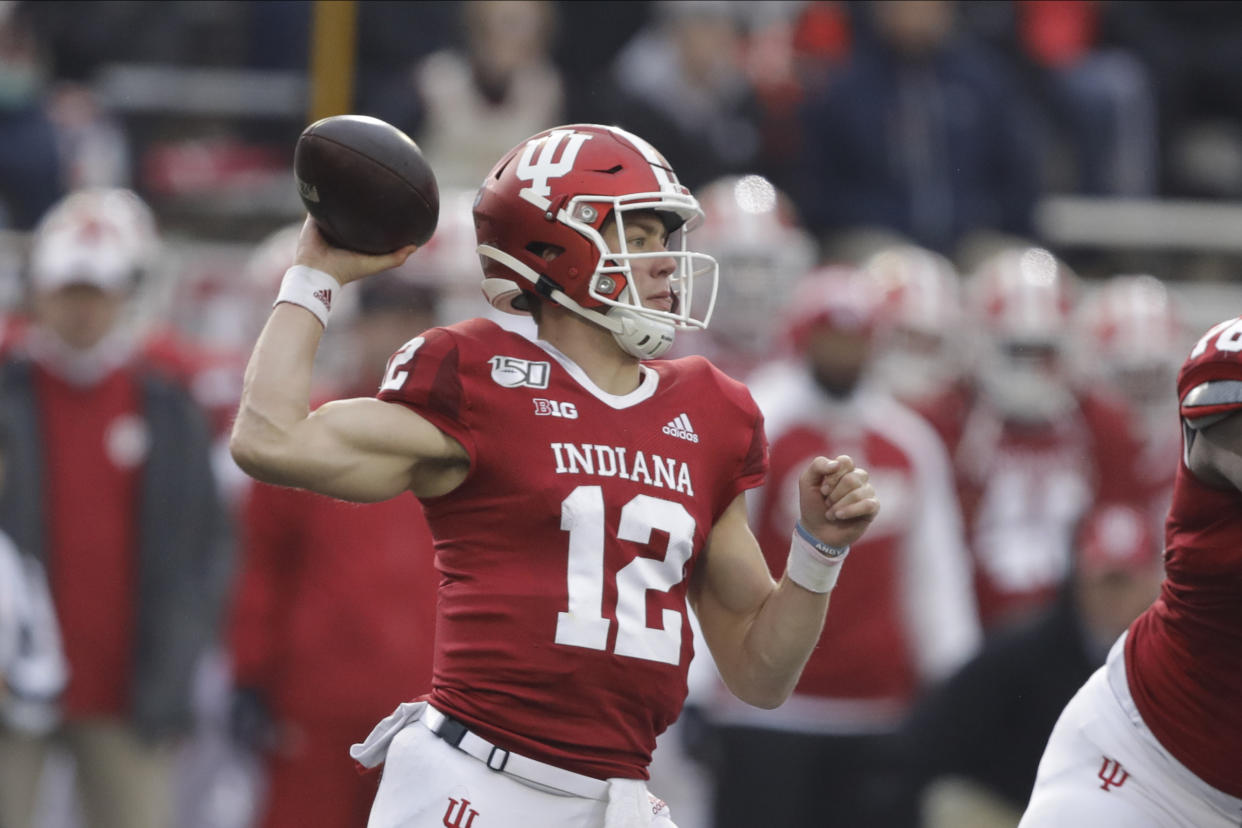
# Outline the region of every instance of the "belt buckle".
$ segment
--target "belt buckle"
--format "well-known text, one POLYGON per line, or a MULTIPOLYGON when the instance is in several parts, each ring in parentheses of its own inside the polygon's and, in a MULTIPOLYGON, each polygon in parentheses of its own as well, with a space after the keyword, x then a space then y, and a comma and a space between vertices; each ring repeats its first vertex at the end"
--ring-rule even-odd
POLYGON ((466 725, 459 721, 445 715, 444 720, 436 732, 439 737, 455 748, 459 746, 464 737, 468 732, 466 725))
POLYGON ((507 764, 508 759, 510 755, 510 751, 501 748, 493 745, 490 752, 486 763, 489 768, 498 772, 503 772, 507 764), (500 754, 498 764, 494 763, 497 761, 497 754, 500 754))

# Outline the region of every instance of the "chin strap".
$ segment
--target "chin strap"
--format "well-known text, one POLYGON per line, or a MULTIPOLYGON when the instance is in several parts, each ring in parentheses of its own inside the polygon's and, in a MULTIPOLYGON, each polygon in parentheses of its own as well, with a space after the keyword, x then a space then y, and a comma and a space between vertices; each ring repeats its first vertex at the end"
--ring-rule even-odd
POLYGON ((610 313, 620 323, 622 328, 620 332, 613 330, 613 337, 621 348, 631 355, 643 359, 654 359, 664 355, 673 345, 675 329, 672 324, 657 321, 624 308, 614 307, 610 313))
MULTIPOLYGON (((553 287, 541 292, 554 302, 612 333, 615 340, 625 352, 640 359, 653 359, 664 355, 673 344, 675 328, 672 324, 652 319, 632 309, 620 306, 612 306, 607 313, 584 307, 558 288, 553 287)), ((533 285, 540 285, 542 276, 519 259, 493 246, 480 244, 476 252, 500 263, 526 279, 533 285)), ((516 282, 509 282, 510 290, 494 284, 484 286, 484 291, 493 305, 511 303, 513 291, 521 291, 516 282)), ((498 279, 484 279, 485 283, 506 282, 498 279)), ((548 286, 545 279, 541 284, 548 286)))

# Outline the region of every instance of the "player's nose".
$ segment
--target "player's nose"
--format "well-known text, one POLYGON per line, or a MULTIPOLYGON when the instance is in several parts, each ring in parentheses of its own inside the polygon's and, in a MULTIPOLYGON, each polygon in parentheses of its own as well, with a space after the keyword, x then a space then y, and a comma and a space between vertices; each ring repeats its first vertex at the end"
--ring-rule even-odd
POLYGON ((676 259, 670 255, 653 257, 651 272, 654 277, 665 279, 671 277, 677 268, 676 259))

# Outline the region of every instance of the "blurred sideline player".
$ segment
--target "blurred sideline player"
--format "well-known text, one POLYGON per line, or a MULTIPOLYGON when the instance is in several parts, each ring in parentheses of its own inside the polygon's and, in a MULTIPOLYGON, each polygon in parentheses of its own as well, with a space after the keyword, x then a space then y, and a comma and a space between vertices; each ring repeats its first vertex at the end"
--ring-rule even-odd
POLYGON ((1197 342, 1178 374, 1177 387, 1184 441, 1165 533, 1165 577, 1158 600, 1116 642, 1106 661, 1067 705, 1053 732, 1041 762, 1036 785, 1021 824, 1024 828, 1124 825, 1140 828, 1172 825, 1202 828, 1237 826, 1242 818, 1242 781, 1238 760, 1242 749, 1242 585, 1242 317, 1219 322, 1197 342))
POLYGON ((47 212, 34 234, 29 263, 31 324, 6 353, 0 372, 0 421, 4 429, 4 484, 0 499, 0 523, 22 551, 44 563, 70 677, 51 719, 32 729, 12 720, 0 724, 0 822, 19 828, 30 824, 48 757, 58 748, 72 755, 76 790, 87 822, 93 825, 161 828, 173 820, 175 750, 194 724, 193 683, 202 655, 215 640, 230 566, 224 517, 210 460, 210 432, 202 413, 176 373, 146 350, 146 330, 132 322, 135 309, 152 277, 159 243, 152 214, 136 193, 121 189, 91 189, 72 193, 47 212))
POLYGON ((761 416, 746 390, 699 358, 660 362, 676 331, 706 326, 714 296, 715 263, 687 247, 687 234, 702 217, 697 202, 650 143, 618 128, 579 124, 541 132, 511 150, 486 177, 474 210, 486 294, 495 305, 534 315, 541 339, 535 343, 480 319, 426 332, 393 354, 378 398, 331 402, 308 414, 309 370, 328 313, 315 291, 329 291, 405 260, 412 248, 376 258, 328 248, 309 220, 279 299, 253 355, 232 441, 239 464, 258 477, 356 501, 379 501, 411 490, 422 499, 435 537, 440 574, 434 677, 429 699, 403 705, 352 752, 363 766, 385 765, 370 826, 430 826, 502 823, 512 828, 670 826, 669 810, 643 784, 656 738, 680 713, 693 646, 685 608, 693 605, 718 667, 736 694, 759 706, 778 706, 788 695, 819 636, 845 548, 859 538, 878 510, 874 490, 849 457, 817 458, 803 473, 800 528, 790 544, 791 566, 779 584, 772 579, 746 521, 744 490, 761 483, 767 466, 761 416))
MULTIPOLYGON (((376 790, 376 777, 354 773, 348 747, 397 704, 430 689, 437 578, 433 563, 433 542, 420 506, 411 493, 369 505, 352 504, 304 491, 254 483, 240 507, 242 564, 229 625, 234 690, 231 721, 233 737, 261 755, 267 772, 257 828, 316 825, 364 825, 376 790)), ((435 324, 437 290, 390 270, 370 277, 359 286, 348 314, 336 314, 345 334, 337 344, 347 358, 330 377, 338 392, 319 389, 323 399, 371 394, 380 386, 385 359, 406 340, 435 324)))
MULTIPOLYGON (((479 259, 473 213, 476 191, 456 188, 440 190, 440 214, 434 235, 419 251, 393 271, 406 278, 435 288, 437 292, 437 324, 447 325, 479 316, 479 259)), ((535 326, 530 316, 508 313, 489 305, 483 309, 485 317, 507 329, 532 339, 535 335, 535 326)))
POLYGON ((798 513, 798 474, 811 457, 842 454, 862 459, 890 506, 854 547, 855 560, 836 589, 831 614, 842 623, 828 625, 791 698, 778 711, 758 711, 722 692, 707 713, 717 723, 715 826, 813 825, 831 802, 831 820, 860 828, 907 825, 914 807, 899 779, 877 754, 885 734, 893 733, 922 689, 952 672, 979 647, 980 632, 972 594, 969 560, 947 455, 937 433, 919 416, 893 398, 873 377, 871 359, 878 333, 880 296, 870 279, 851 266, 819 268, 801 280, 786 310, 795 350, 795 359, 768 364, 748 383, 764 415, 770 442, 770 474, 766 485, 750 493, 752 523, 771 570, 779 575, 786 553, 785 529, 798 513))
POLYGON ((1180 307, 1161 281, 1149 275, 1119 275, 1104 282, 1083 299, 1075 319, 1076 335, 1085 381, 1113 388, 1125 398, 1131 409, 1136 436, 1140 438, 1141 453, 1138 470, 1152 493, 1153 511, 1161 521, 1167 512, 1180 451, 1180 437, 1174 425, 1177 421, 1176 377, 1180 359, 1190 339, 1180 307))
POLYGON ((675 355, 701 354, 730 376, 741 379, 771 355, 778 342, 777 325, 788 297, 797 283, 815 264, 815 245, 811 238, 798 224, 791 200, 762 176, 726 176, 704 187, 699 196, 706 218, 696 237, 699 247, 718 262, 722 274, 711 326, 706 335, 678 342, 675 355))
POLYGON ((897 245, 880 250, 863 262, 863 271, 875 284, 881 296, 882 321, 872 373, 897 399, 919 410, 946 394, 962 391, 965 382, 966 362, 962 324, 964 319, 959 276, 951 262, 939 254, 911 245, 897 245))
POLYGON ((1047 250, 1012 247, 983 262, 967 284, 966 310, 975 350, 969 395, 950 390, 922 410, 942 435, 950 452, 975 570, 975 591, 985 632, 1021 618, 1048 604, 1070 571, 1073 531, 1095 500, 1141 503, 1146 495, 1137 470, 1138 446, 1130 431, 1129 415, 1119 400, 1095 389, 1082 390, 1074 383, 1068 343, 1077 288, 1077 278, 1047 250))

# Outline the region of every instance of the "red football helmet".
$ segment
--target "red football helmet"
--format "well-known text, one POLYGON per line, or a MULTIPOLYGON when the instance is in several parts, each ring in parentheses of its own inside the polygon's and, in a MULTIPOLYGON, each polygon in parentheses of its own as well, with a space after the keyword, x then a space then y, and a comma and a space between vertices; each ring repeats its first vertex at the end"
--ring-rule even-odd
POLYGON ((1099 577, 1112 573, 1159 572, 1162 546, 1157 523, 1151 516, 1128 504, 1117 502, 1096 504, 1085 518, 1077 534, 1077 567, 1080 572, 1092 577, 1099 577))
POLYGON ((658 357, 669 349, 676 329, 706 328, 715 302, 717 266, 712 257, 687 249, 686 234, 703 219, 699 203, 679 181, 663 156, 644 140, 616 127, 577 123, 540 132, 511 150, 490 172, 479 191, 474 210, 478 254, 483 258, 485 295, 496 308, 515 313, 529 312, 528 295, 544 296, 610 331, 624 351, 644 359, 658 357), (678 263, 669 288, 675 298, 671 311, 643 307, 634 282, 631 261, 670 256, 678 263), (624 214, 635 211, 656 211, 669 233, 668 251, 632 253, 626 249, 624 214), (621 250, 608 250, 601 231, 610 219, 616 222, 621 250), (548 249, 558 252, 552 259, 545 255, 548 249), (707 279, 706 289, 695 283, 707 279))
POLYGON ((983 390, 1005 416, 1018 420, 1049 421, 1064 412, 1074 403, 1065 350, 1077 288, 1074 274, 1048 250, 1033 247, 1008 249, 983 262, 968 285, 967 305, 974 327, 973 333, 980 337, 976 375, 983 390))
POLYGON ((859 269, 849 265, 836 264, 817 267, 800 281, 793 293, 789 308, 788 330, 793 347, 800 351, 805 349, 809 337, 816 328, 826 327, 845 333, 868 337, 874 337, 880 321, 881 297, 871 280, 859 269))

